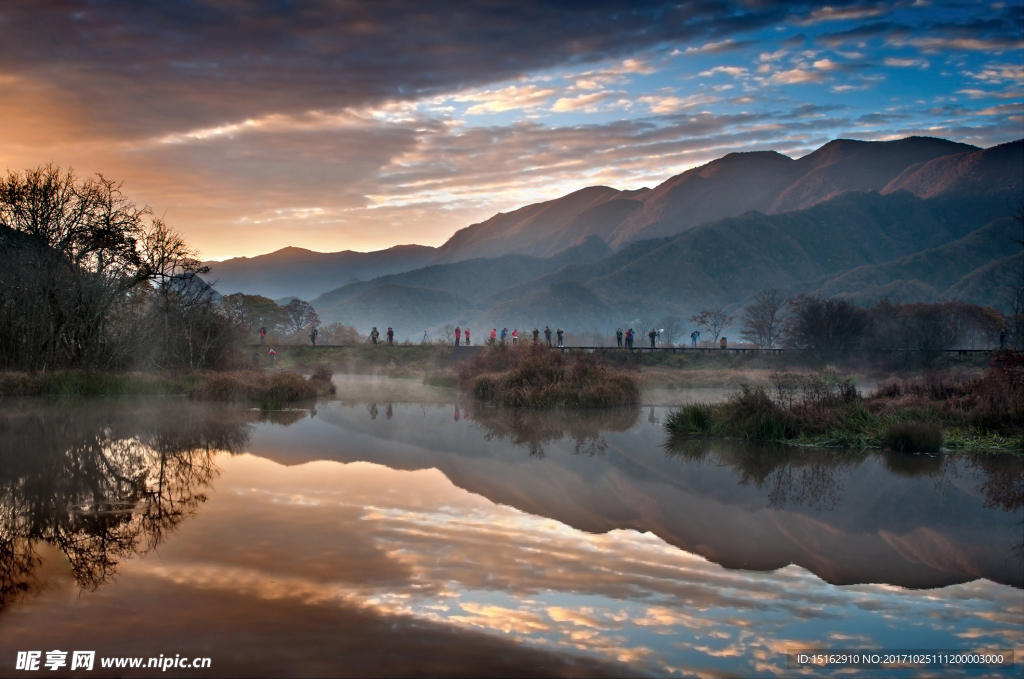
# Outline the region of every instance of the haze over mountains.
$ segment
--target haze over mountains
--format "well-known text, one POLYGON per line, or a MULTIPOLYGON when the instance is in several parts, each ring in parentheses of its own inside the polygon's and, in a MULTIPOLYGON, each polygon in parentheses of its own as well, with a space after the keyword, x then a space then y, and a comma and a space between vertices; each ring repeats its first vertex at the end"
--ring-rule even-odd
POLYGON ((385 250, 367 253, 348 251, 324 253, 293 247, 287 247, 271 253, 250 258, 242 257, 229 259, 221 262, 204 262, 211 267, 210 279, 220 291, 228 294, 238 292, 263 295, 272 299, 293 296, 308 300, 323 292, 346 284, 354 280, 364 280, 423 266, 433 259, 436 248, 419 245, 399 245, 385 250))
POLYGON ((706 304, 736 309, 761 287, 776 286, 788 293, 845 294, 864 304, 885 296, 924 301, 956 296, 979 304, 998 304, 1021 250, 1010 242, 1016 223, 1006 218, 1024 190, 1024 140, 985 149, 935 138, 913 137, 889 142, 835 140, 797 161, 774 152, 734 153, 673 177, 653 189, 622 191, 607 187, 589 187, 552 201, 530 205, 459 230, 441 247, 402 246, 374 253, 312 253, 291 248, 260 257, 216 263, 212 272, 221 293, 240 291, 275 297, 294 295, 310 299, 324 322, 340 321, 366 331, 371 326, 395 326, 399 336, 418 337, 422 331, 449 322, 481 328, 555 325, 576 330, 628 323, 641 315, 690 314, 706 304))

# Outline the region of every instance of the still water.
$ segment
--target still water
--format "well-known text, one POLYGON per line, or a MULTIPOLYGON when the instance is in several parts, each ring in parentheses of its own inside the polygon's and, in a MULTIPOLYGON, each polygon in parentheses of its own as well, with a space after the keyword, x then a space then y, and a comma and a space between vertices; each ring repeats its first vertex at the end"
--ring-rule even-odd
MULTIPOLYGON (((341 385, 342 396, 303 410, 262 414, 237 406, 160 399, 6 402, 0 421, 0 676, 67 675, 69 670, 16 671, 17 651, 96 650, 96 657, 210 657, 210 669, 171 671, 182 676, 492 675, 817 676, 834 673, 786 668, 789 649, 999 649, 1016 651, 1017 667, 969 672, 847 670, 855 676, 1020 676, 1024 652, 1024 467, 1019 459, 863 456, 704 442, 667 450, 662 425, 668 406, 583 413, 524 413, 459 403, 455 393, 387 380, 341 385)), ((160 671, 97 668, 80 676, 158 676, 160 671)))

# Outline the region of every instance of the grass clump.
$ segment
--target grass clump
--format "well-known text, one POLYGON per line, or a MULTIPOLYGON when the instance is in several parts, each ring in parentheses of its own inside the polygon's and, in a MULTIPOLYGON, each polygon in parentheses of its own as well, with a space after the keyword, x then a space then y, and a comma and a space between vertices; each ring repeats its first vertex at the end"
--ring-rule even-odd
POLYGON ((336 388, 333 382, 333 369, 326 363, 321 362, 315 365, 312 374, 308 381, 315 386, 318 395, 336 394, 336 388))
POLYGON ((606 407, 622 405, 634 405, 640 403, 640 386, 637 377, 627 372, 609 369, 606 363, 597 356, 582 354, 565 355, 542 345, 527 345, 520 347, 498 346, 464 363, 459 375, 460 385, 479 399, 514 407, 544 408, 549 407, 606 407))
POLYGON ((294 373, 286 372, 267 373, 256 371, 234 371, 210 374, 192 389, 189 394, 193 399, 224 401, 246 401, 258 403, 260 408, 266 410, 280 409, 285 403, 315 398, 319 392, 317 384, 294 373))
POLYGON ((883 438, 888 448, 896 452, 933 453, 940 451, 944 440, 944 435, 941 427, 937 424, 908 421, 895 424, 886 428, 883 438))
POLYGON ((723 437, 770 442, 784 442, 855 449, 886 448, 901 452, 938 452, 943 446, 955 450, 1021 450, 1024 446, 1024 358, 1017 352, 1002 352, 993 357, 986 376, 953 379, 928 377, 885 384, 866 398, 856 391, 852 381, 829 369, 813 374, 772 374, 769 389, 744 387, 721 405, 696 404, 682 407, 668 418, 666 427, 672 437, 723 437))

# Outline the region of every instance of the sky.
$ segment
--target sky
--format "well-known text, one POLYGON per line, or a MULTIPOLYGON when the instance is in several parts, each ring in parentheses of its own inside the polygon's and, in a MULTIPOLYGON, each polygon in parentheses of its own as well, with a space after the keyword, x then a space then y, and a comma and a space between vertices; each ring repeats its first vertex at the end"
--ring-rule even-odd
POLYGON ((588 0, 541 3, 507 0, 478 2, 172 1, 154 3, 41 1, 0 6, 0 168, 13 172, 47 163, 121 181, 129 198, 149 205, 208 259, 258 255, 291 245, 319 251, 369 251, 407 243, 440 245, 457 230, 493 215, 596 184, 626 189, 655 186, 674 175, 734 151, 774 150, 797 158, 834 139, 886 140, 915 135, 935 136, 986 147, 1024 137, 1024 2, 830 2, 588 0))

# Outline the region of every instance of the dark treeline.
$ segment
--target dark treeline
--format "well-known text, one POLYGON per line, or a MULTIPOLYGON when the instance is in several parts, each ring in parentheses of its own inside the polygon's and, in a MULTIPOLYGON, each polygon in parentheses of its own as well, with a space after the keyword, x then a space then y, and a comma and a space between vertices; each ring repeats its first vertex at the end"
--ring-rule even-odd
POLYGON ((121 185, 101 177, 79 181, 72 172, 48 165, 22 173, 10 173, 0 181, 0 368, 30 370, 73 368, 91 369, 209 367, 229 361, 238 340, 238 327, 220 308, 213 290, 199 277, 207 271, 182 238, 147 207, 138 207, 121 193, 121 185))

